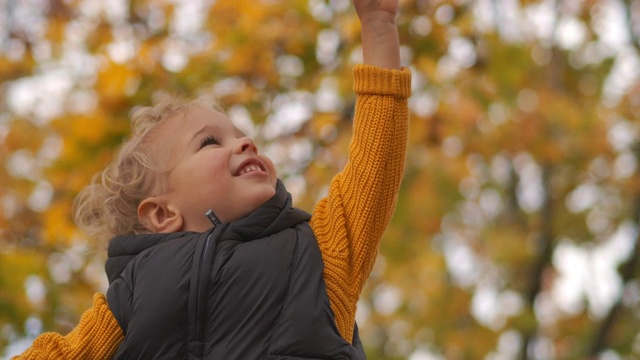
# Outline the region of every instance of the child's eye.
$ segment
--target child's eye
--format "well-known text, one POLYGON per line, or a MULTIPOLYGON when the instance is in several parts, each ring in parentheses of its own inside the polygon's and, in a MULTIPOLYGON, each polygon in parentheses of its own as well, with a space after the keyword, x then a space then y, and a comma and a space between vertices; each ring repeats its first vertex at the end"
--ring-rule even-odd
POLYGON ((200 148, 203 148, 209 145, 218 145, 220 144, 218 140, 213 136, 208 136, 202 140, 200 148))

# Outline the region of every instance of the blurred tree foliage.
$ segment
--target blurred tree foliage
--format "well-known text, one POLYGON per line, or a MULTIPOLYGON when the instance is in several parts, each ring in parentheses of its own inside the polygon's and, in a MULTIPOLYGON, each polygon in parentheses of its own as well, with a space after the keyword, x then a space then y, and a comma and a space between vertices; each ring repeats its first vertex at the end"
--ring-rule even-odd
MULTIPOLYGON (((379 258, 359 306, 358 319, 370 359, 532 359, 637 358, 640 354, 640 251, 638 237, 640 209, 639 127, 640 99, 640 1, 636 0, 455 0, 402 0, 399 21, 403 60, 414 73, 408 165, 395 217, 384 238, 379 258)), ((241 128, 253 135, 273 159, 299 206, 309 210, 345 161, 353 102, 351 68, 360 58, 358 21, 347 0, 236 1, 120 0, 0 0, 0 153, 4 166, 0 167, 0 355, 20 348, 41 331, 69 332, 91 302, 91 294, 106 288, 103 266, 106 244, 77 231, 70 216, 74 196, 107 163, 128 131, 130 111, 164 94, 217 96, 241 128)))

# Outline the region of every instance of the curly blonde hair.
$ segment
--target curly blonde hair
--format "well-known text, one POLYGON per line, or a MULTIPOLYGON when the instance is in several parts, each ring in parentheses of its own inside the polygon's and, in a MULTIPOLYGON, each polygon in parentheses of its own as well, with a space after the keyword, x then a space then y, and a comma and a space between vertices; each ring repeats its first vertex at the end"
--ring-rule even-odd
POLYGON ((208 98, 201 98, 191 100, 173 97, 164 99, 152 106, 144 107, 134 112, 131 121, 132 133, 128 140, 124 142, 116 157, 102 172, 95 175, 91 183, 82 190, 76 198, 73 207, 74 218, 77 225, 88 233, 99 237, 110 238, 117 235, 137 234, 150 232, 137 216, 137 206, 159 186, 163 186, 169 168, 154 149, 148 140, 159 123, 173 115, 178 114, 193 106, 205 106, 221 112, 222 110, 216 101, 208 98))

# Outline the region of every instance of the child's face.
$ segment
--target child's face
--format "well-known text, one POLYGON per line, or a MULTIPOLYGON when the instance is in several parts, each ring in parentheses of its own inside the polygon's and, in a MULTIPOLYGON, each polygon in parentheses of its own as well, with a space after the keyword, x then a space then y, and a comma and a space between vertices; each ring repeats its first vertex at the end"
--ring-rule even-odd
POLYGON ((204 213, 211 208, 222 222, 231 222, 246 216, 268 200, 274 195, 277 178, 275 167, 268 157, 258 154, 258 150, 252 139, 245 136, 224 114, 204 107, 195 106, 163 120, 152 139, 156 146, 166 150, 169 163, 172 167, 167 179, 167 186, 162 197, 182 214, 183 225, 181 231, 204 231, 213 225, 204 213))

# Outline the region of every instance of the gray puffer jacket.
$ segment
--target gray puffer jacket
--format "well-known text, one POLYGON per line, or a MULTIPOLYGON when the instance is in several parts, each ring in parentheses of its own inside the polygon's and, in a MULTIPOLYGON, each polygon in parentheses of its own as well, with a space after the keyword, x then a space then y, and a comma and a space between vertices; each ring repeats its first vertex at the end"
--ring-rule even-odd
POLYGON ((356 329, 353 345, 342 338, 337 329, 323 278, 323 262, 315 237, 308 223, 310 214, 292 207, 291 198, 282 183, 278 182, 276 195, 252 214, 238 221, 220 225, 204 233, 187 232, 116 237, 110 242, 107 269, 110 284, 107 294, 108 303, 126 336, 115 355, 117 359, 366 359, 356 329))

